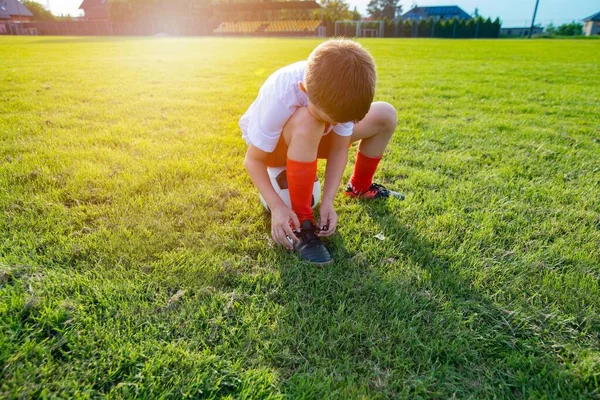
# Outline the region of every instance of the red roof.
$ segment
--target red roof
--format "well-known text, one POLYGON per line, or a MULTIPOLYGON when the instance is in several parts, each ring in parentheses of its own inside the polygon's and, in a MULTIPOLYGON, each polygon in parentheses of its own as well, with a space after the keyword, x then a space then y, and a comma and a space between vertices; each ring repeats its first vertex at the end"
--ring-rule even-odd
POLYGON ((109 19, 109 0, 84 0, 79 8, 84 10, 85 17, 89 19, 109 19))

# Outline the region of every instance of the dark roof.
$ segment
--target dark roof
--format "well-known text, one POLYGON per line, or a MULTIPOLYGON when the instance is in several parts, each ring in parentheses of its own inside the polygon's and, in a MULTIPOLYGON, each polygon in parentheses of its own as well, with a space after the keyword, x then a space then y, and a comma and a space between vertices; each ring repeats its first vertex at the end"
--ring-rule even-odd
POLYGON ((470 15, 457 6, 433 6, 429 7, 415 7, 403 14, 402 19, 427 19, 432 17, 438 19, 450 19, 454 18, 465 19, 471 19, 470 15))
POLYGON ((0 19, 9 19, 11 18, 9 13, 7 7, 0 2, 0 19))
POLYGON ((107 19, 109 18, 109 4, 108 0, 84 0, 78 9, 83 9, 86 18, 107 19))
POLYGON ((0 18, 10 18, 10 16, 15 16, 32 17, 33 15, 26 7, 17 0, 0 0, 0 18))
POLYGON ((595 14, 586 18, 583 20, 584 22, 593 21, 600 21, 600 12, 599 12, 595 14))
POLYGON ((322 7, 313 0, 307 0, 305 1, 264 1, 256 2, 234 3, 219 3, 195 7, 197 8, 218 10, 227 11, 242 11, 265 10, 297 9, 318 9, 322 7))

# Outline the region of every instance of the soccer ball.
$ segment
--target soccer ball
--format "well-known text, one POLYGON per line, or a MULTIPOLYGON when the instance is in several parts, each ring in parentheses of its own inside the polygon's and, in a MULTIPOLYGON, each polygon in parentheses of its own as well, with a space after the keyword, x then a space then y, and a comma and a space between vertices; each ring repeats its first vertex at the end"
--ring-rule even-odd
MULTIPOLYGON (((291 204, 287 178, 286 167, 269 167, 267 170, 272 185, 275 191, 287 206, 291 208, 291 204)), ((314 208, 318 204, 321 194, 321 185, 317 175, 314 182, 312 194, 311 207, 314 208)), ((267 211, 270 211, 268 206, 262 195, 259 194, 261 203, 267 211)))

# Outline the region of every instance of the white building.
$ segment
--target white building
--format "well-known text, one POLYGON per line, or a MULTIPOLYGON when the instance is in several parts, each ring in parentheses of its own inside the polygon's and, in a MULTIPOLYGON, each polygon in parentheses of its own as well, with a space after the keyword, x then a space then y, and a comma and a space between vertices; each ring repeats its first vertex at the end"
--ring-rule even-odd
POLYGON ((587 36, 593 36, 600 35, 600 12, 597 13, 583 20, 584 24, 584 34, 587 36))
MULTIPOLYGON (((529 35, 530 27, 513 27, 509 28, 501 28, 500 33, 501 36, 514 37, 528 37, 529 35)), ((543 28, 537 26, 533 28, 532 35, 539 35, 543 33, 543 28)))

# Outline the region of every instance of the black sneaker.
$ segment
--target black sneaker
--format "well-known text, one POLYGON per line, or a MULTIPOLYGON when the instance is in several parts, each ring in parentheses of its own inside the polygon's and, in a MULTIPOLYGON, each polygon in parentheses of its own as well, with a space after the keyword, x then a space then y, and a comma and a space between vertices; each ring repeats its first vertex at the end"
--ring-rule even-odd
POLYGON ((302 221, 301 232, 297 233, 296 234, 300 241, 294 245, 295 251, 304 259, 314 264, 321 266, 327 265, 333 262, 333 259, 321 240, 316 234, 317 229, 310 220, 302 221))
POLYGON ((405 198, 404 194, 397 192, 389 190, 382 185, 374 183, 372 183, 367 191, 360 193, 355 190, 351 183, 349 183, 346 188, 344 192, 345 195, 352 198, 367 199, 387 198, 392 197, 398 198, 400 200, 404 200, 405 198))

